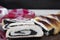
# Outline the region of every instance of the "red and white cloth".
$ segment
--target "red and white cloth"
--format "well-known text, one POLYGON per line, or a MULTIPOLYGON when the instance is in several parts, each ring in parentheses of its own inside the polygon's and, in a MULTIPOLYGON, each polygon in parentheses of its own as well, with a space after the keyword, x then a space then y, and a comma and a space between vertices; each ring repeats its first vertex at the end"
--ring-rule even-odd
POLYGON ((3 17, 8 14, 8 10, 5 8, 1 6, 0 7, 0 22, 1 22, 3 17))
POLYGON ((0 40, 6 40, 5 32, 4 32, 0 30, 0 40))

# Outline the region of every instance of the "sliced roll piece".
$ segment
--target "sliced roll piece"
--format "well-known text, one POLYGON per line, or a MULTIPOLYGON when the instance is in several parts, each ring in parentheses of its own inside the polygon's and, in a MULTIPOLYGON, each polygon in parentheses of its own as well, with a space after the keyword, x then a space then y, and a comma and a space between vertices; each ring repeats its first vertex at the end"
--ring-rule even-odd
POLYGON ((36 37, 42 37, 44 34, 42 30, 43 29, 36 25, 32 26, 34 25, 28 26, 30 25, 26 26, 20 26, 11 28, 7 30, 6 34, 6 38, 23 38, 36 37))
POLYGON ((12 27, 20 26, 31 25, 35 25, 34 22, 25 22, 27 23, 23 22, 25 23, 21 22, 23 23, 17 22, 16 23, 12 23, 4 25, 3 28, 5 30, 6 30, 12 27))
POLYGON ((3 27, 5 24, 15 23, 15 21, 8 19, 3 19, 2 22, 3 27))
POLYGON ((53 34, 54 30, 53 26, 52 28, 53 25, 51 25, 48 23, 42 20, 38 19, 39 20, 33 19, 32 19, 35 23, 37 25, 42 28, 46 36, 47 34, 47 36, 53 34))
POLYGON ((2 22, 3 25, 12 23, 19 22, 21 23, 32 22, 31 20, 23 20, 11 19, 4 19, 2 22))
POLYGON ((46 20, 50 22, 48 23, 52 23, 50 24, 54 26, 51 26, 55 29, 54 34, 58 34, 60 31, 60 22, 57 20, 53 18, 47 17, 43 17, 43 19, 47 19, 46 20))
POLYGON ((27 20, 21 20, 9 19, 5 19, 2 21, 3 27, 4 28, 2 29, 7 30, 8 27, 7 26, 11 24, 16 26, 17 25, 22 24, 20 25, 27 24, 33 24, 35 23, 30 20, 25 21, 27 20))

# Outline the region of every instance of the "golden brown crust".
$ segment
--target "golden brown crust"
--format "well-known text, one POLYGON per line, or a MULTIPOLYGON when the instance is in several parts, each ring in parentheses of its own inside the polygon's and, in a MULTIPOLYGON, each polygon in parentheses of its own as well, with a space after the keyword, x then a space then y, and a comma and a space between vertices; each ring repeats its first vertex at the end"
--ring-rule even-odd
POLYGON ((60 22, 57 20, 56 19, 44 16, 40 16, 38 17, 43 17, 41 18, 48 20, 46 21, 50 21, 48 22, 52 24, 48 24, 47 22, 37 19, 37 21, 42 23, 49 29, 50 28, 54 28, 55 30, 54 29, 54 34, 58 34, 60 31, 60 22))
POLYGON ((4 24, 4 20, 2 20, 2 26, 6 25, 4 24))
POLYGON ((58 34, 59 33, 60 25, 59 26, 60 22, 53 18, 45 17, 53 26, 55 29, 54 34, 58 34))
POLYGON ((39 16, 39 17, 44 18, 46 18, 46 16, 41 16, 43 15, 39 16))
POLYGON ((52 14, 48 15, 51 16, 60 20, 60 14, 52 14))
POLYGON ((45 25, 48 29, 52 29, 52 26, 46 22, 44 21, 37 21, 40 22, 45 25))
POLYGON ((33 18, 37 21, 39 20, 39 17, 37 17, 33 18))
POLYGON ((44 26, 50 30, 51 28, 52 30, 52 26, 45 21, 39 19, 41 18, 37 17, 34 19, 38 22, 43 23, 41 24, 46 25, 44 26))

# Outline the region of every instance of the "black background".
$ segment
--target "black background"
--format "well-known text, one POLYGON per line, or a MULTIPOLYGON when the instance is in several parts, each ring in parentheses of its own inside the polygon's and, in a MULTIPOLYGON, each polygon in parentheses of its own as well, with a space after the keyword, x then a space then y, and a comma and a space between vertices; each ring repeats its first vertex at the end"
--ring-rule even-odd
POLYGON ((60 0, 0 0, 0 5, 4 6, 5 7, 10 9, 11 8, 22 8, 35 9, 60 9, 60 0))

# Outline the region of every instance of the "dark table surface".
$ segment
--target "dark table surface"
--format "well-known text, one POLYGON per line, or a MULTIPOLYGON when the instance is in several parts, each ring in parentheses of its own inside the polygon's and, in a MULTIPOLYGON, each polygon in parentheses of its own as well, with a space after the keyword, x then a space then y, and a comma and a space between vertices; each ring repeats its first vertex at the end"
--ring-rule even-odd
POLYGON ((40 39, 42 40, 60 40, 60 34, 53 36, 45 36, 40 39))
POLYGON ((17 38, 13 39, 8 39, 11 40, 60 40, 60 34, 53 36, 44 36, 41 38, 29 38, 25 39, 27 38, 21 39, 23 38, 15 39, 17 38))
POLYGON ((0 0, 0 4, 5 7, 8 8, 22 8, 35 9, 60 9, 60 0, 0 0))

